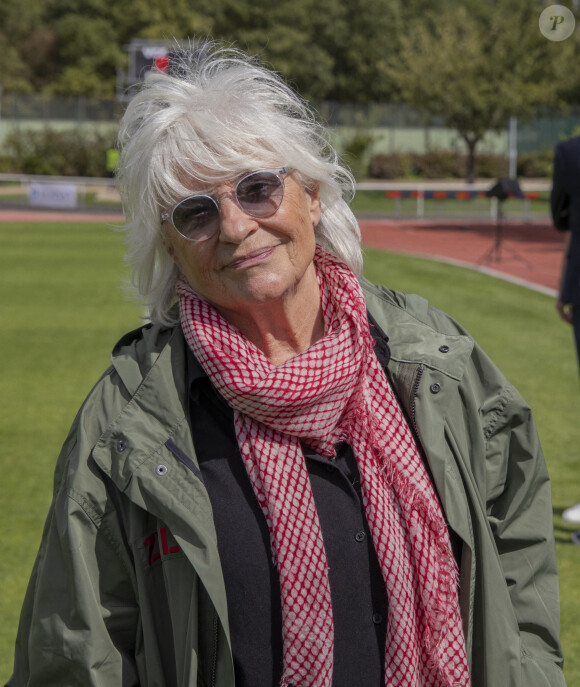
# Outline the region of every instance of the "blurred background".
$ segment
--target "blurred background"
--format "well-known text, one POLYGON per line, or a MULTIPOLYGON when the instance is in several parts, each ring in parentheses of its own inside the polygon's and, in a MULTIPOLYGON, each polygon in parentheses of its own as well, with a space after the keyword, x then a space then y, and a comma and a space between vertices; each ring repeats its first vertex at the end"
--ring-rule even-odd
MULTIPOLYGON (((485 190, 493 178, 517 177, 528 201, 545 200, 555 143, 580 132, 580 66, 577 31, 563 41, 561 30, 578 14, 578 1, 566 3, 571 14, 561 23, 557 12, 547 15, 542 32, 540 18, 544 9, 562 6, 535 0, 297 0, 275 3, 264 0, 115 0, 0 0, 0 207, 55 205, 106 209, 119 204, 111 179, 115 164, 115 139, 119 118, 132 93, 154 68, 163 68, 171 48, 208 35, 247 50, 281 73, 318 111, 335 145, 359 182, 375 182, 361 187, 375 192, 369 202, 356 210, 394 214, 417 214, 416 204, 396 201, 400 182, 453 181, 453 191, 464 190, 463 183, 478 184, 475 189, 485 190), (29 176, 67 177, 69 188, 47 190, 29 176), (388 202, 382 200, 387 191, 394 191, 388 202)), ((469 212, 488 214, 489 204, 470 203, 469 212)), ((526 213, 547 209, 530 202, 517 210, 526 213)), ((464 202, 444 209, 444 214, 468 210, 464 202)), ((441 202, 418 210, 440 214, 441 202)))

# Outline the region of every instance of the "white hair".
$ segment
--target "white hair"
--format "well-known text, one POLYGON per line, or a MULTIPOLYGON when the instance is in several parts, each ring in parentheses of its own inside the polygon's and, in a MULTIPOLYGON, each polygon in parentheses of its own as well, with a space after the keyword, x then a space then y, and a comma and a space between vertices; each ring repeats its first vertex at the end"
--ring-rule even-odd
POLYGON ((209 41, 191 48, 169 54, 169 72, 151 74, 130 102, 122 119, 119 134, 120 161, 116 174, 125 212, 128 250, 127 259, 131 267, 133 283, 148 306, 150 320, 163 323, 171 322, 168 311, 176 299, 175 286, 179 271, 164 247, 160 213, 191 193, 188 183, 193 179, 204 183, 230 180, 241 172, 259 168, 287 167, 294 169, 306 189, 320 189, 321 219, 315 230, 316 241, 346 263, 358 275, 363 270, 359 226, 348 204, 354 193, 354 181, 349 171, 343 167, 311 108, 277 75, 240 51, 217 47, 209 41))

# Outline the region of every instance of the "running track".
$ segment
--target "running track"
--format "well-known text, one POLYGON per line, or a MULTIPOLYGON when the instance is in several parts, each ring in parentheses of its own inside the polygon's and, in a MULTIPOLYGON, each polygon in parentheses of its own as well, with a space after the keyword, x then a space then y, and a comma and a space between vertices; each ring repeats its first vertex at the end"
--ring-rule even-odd
MULTIPOLYGON (((552 295, 556 294, 564 248, 564 235, 556 231, 547 220, 532 223, 512 220, 505 221, 501 230, 501 243, 497 243, 497 227, 494 223, 469 219, 408 220, 360 218, 363 245, 406 254, 424 256, 465 265, 496 276, 517 282, 552 295)), ((82 213, 60 213, 49 211, 1 211, 0 222, 39 221, 61 222, 66 221, 87 221, 114 224, 122 223, 123 216, 82 213)))

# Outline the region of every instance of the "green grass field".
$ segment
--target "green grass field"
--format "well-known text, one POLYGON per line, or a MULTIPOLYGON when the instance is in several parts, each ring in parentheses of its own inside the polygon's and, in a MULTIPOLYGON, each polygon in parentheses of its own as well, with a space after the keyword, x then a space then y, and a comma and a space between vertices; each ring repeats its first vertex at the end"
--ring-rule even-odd
MULTIPOLYGON (((4 522, 0 563, 0 680, 10 675, 14 640, 23 594, 39 542, 44 518, 50 501, 54 463, 69 426, 83 398, 106 366, 113 343, 126 331, 140 325, 141 308, 129 300, 124 290, 123 240, 119 234, 103 224, 6 224, 0 224, 0 347, 3 363, 0 373, 0 519, 4 522)), ((568 685, 580 684, 580 659, 573 650, 580 645, 580 594, 577 583, 580 560, 580 548, 570 544, 571 527, 564 525, 559 517, 563 508, 580 499, 580 421, 580 391, 571 331, 557 319, 551 298, 467 269, 366 249, 366 274, 370 279, 401 290, 419 293, 460 320, 517 386, 534 409, 552 479, 562 602, 562 631, 568 685)))

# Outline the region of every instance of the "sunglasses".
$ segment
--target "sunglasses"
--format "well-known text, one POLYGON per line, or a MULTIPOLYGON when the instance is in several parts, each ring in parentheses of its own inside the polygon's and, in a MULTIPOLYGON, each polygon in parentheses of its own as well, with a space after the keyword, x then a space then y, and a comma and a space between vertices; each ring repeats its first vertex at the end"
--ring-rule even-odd
MULTIPOLYGON (((234 201, 243 212, 254 218, 266 218, 274 215, 281 205, 284 195, 284 183, 283 176, 290 172, 290 168, 282 168, 277 170, 260 170, 252 172, 244 176, 237 182, 233 195, 234 201)), ((188 240, 197 242, 207 240, 218 232, 220 225, 220 207, 217 199, 210 195, 204 194, 194 194, 178 202, 172 209, 161 214, 161 221, 164 222, 170 219, 177 232, 188 240)))

